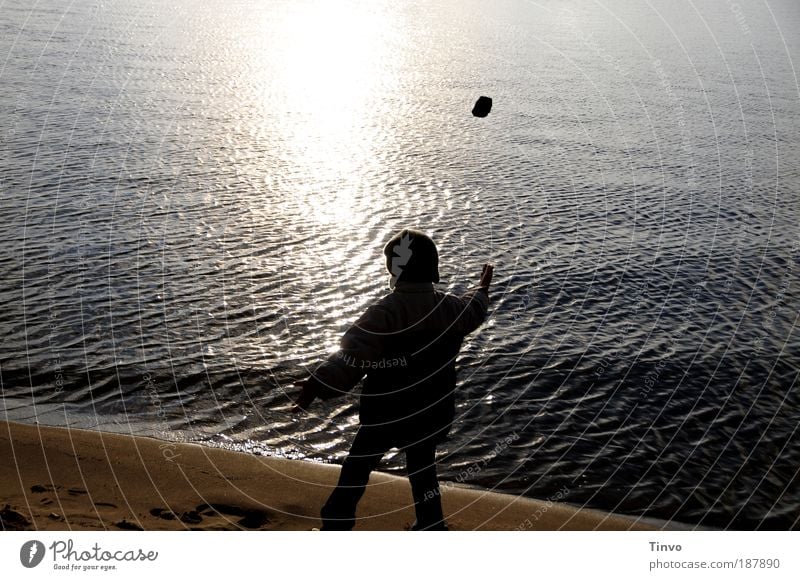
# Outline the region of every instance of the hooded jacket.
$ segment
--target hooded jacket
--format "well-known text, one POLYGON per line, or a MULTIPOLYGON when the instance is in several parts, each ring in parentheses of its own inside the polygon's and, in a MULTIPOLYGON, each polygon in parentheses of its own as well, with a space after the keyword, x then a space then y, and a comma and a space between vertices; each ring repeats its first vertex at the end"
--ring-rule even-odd
POLYGON ((451 428, 455 412, 456 358, 465 336, 479 327, 486 318, 488 307, 488 290, 478 287, 460 296, 436 291, 432 283, 405 282, 399 281, 392 292, 371 306, 343 335, 339 350, 316 369, 314 376, 318 397, 328 399, 348 392, 366 375, 359 401, 359 418, 362 425, 377 428, 399 448, 424 440, 436 443, 444 439, 451 428))

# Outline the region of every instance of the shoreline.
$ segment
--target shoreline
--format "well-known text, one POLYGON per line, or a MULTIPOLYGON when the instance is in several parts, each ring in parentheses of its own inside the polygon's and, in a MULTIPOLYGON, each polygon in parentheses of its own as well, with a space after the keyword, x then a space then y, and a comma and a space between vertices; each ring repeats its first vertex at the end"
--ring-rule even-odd
MULTIPOLYGON (((339 466, 305 461, 253 455, 191 443, 173 443, 145 437, 97 431, 0 421, 0 520, 3 528, 62 531, 85 530, 309 530, 320 526, 319 510, 338 479, 339 466)), ((682 524, 619 515, 552 501, 538 500, 441 482, 442 502, 450 530, 651 530, 683 529, 682 524)), ((375 472, 358 509, 356 530, 405 530, 414 522, 413 502, 407 478, 375 472)))

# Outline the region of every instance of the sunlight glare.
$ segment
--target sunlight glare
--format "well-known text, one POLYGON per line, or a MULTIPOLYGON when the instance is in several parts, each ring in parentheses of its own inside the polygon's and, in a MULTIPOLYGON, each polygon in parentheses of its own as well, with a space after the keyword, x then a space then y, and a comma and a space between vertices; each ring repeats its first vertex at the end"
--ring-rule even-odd
POLYGON ((271 85, 281 87, 278 97, 283 111, 277 121, 284 135, 285 157, 299 175, 313 175, 314 180, 294 186, 292 193, 306 213, 317 223, 326 224, 339 223, 356 224, 363 212, 355 211, 354 205, 374 202, 356 196, 363 196, 363 175, 374 162, 377 147, 375 127, 386 127, 385 110, 374 106, 381 98, 381 91, 388 91, 393 84, 391 67, 387 67, 387 59, 392 59, 387 11, 376 10, 367 3, 345 2, 315 2, 298 6, 287 15, 282 25, 284 32, 280 49, 280 58, 265 48, 264 58, 269 59, 268 74, 277 75, 278 83, 273 77, 271 85))

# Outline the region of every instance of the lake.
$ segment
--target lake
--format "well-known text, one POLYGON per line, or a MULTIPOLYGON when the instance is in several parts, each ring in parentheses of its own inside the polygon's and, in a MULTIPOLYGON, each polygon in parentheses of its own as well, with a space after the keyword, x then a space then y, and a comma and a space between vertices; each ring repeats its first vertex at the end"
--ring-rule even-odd
MULTIPOLYGON (((0 220, 0 297, 2 408, 8 419, 139 434, 313 461, 341 462, 357 427, 355 395, 315 405, 306 417, 285 412, 300 379, 337 347, 339 337, 366 307, 390 290, 380 251, 389 237, 407 225, 430 232, 440 248, 442 289, 459 293, 477 281, 484 261, 496 264, 488 322, 461 349, 457 421, 441 454, 440 476, 448 481, 631 514, 732 529, 796 529, 800 520, 800 342, 798 335, 800 226, 800 96, 795 64, 800 53, 800 7, 795 0, 686 2, 682 1, 408 1, 53 1, 35 4, 14 0, 0 6, 0 220), (469 113, 479 95, 493 97, 493 112, 482 120, 469 113)), ((381 468, 402 473, 403 455, 394 453, 381 468)))

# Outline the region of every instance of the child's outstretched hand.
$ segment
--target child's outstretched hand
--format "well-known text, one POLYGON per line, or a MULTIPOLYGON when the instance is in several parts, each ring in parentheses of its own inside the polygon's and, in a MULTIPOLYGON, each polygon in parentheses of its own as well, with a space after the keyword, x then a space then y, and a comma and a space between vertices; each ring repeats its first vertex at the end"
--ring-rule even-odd
POLYGON ((479 284, 479 286, 484 288, 488 290, 491 284, 492 280, 494 267, 492 263, 486 263, 483 267, 479 284))

